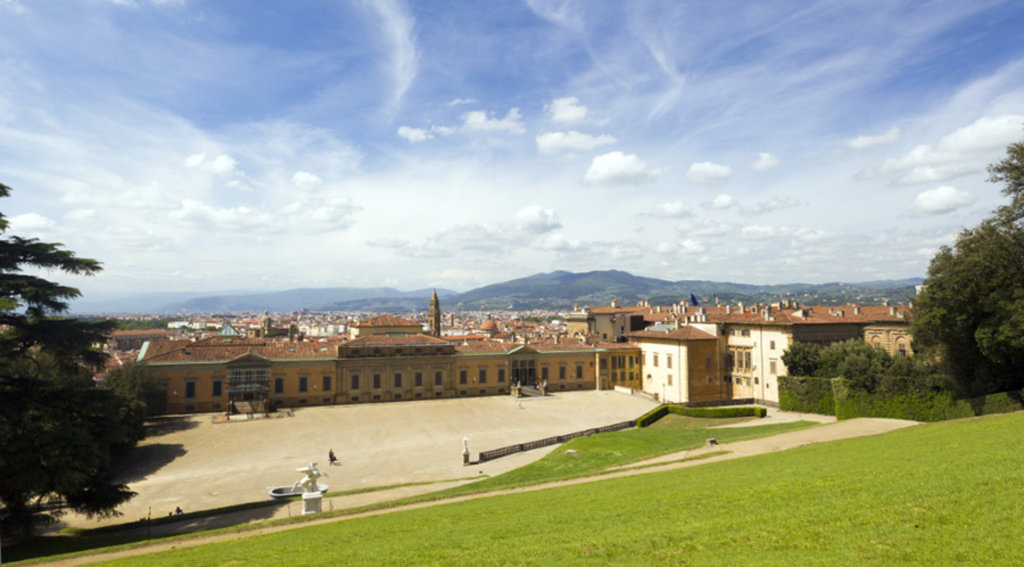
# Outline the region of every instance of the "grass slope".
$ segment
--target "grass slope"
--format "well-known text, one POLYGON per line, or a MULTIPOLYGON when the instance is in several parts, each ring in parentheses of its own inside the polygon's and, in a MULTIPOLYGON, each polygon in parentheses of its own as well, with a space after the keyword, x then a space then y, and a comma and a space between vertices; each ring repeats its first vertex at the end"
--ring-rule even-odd
POLYGON ((1019 537, 1024 529, 1024 501, 1021 497, 1024 413, 924 425, 879 436, 809 446, 788 451, 680 470, 482 499, 331 524, 125 560, 117 565, 228 565, 232 564, 317 565, 397 565, 422 564, 527 565, 567 564, 692 565, 853 565, 1020 564, 1019 537))

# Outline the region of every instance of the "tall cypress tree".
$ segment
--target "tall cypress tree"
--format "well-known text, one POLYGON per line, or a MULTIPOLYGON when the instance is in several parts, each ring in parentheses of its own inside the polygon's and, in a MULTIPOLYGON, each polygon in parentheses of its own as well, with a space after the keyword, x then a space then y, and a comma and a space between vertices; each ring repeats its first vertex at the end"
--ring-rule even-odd
MULTIPOLYGON (((96 348, 113 327, 112 322, 79 320, 60 316, 67 311, 69 300, 79 296, 79 291, 30 273, 45 269, 90 276, 101 269, 98 261, 78 257, 62 245, 6 234, 10 223, 0 213, 0 506, 0 518, 5 534, 30 535, 40 521, 52 521, 67 509, 91 515, 108 515, 133 495, 124 484, 117 482, 114 470, 131 455, 141 433, 126 417, 127 403, 112 391, 95 387, 91 377, 105 362, 105 354, 96 348)), ((0 197, 9 197, 11 189, 0 183, 0 197)))

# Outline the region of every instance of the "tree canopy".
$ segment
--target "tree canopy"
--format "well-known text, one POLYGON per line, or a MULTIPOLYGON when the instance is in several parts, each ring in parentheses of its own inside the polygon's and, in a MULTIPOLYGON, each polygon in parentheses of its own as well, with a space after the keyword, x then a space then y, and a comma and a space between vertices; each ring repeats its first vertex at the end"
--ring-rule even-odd
MULTIPOLYGON (((114 326, 110 321, 83 321, 59 316, 68 309, 67 301, 78 296, 80 291, 26 272, 55 270, 68 274, 93 275, 101 269, 98 261, 80 258, 60 244, 5 234, 10 224, 0 213, 0 310, 0 480, 0 522, 8 533, 30 534, 37 522, 55 519, 65 508, 92 515, 112 514, 118 505, 133 496, 126 486, 114 479, 118 465, 126 461, 142 434, 126 400, 110 389, 95 388, 92 375, 105 364, 106 355, 95 347, 114 326)), ((0 197, 10 196, 10 188, 0 183, 0 197)))
POLYGON ((954 246, 943 246, 930 264, 924 290, 916 299, 912 327, 915 351, 947 362, 961 396, 974 396, 1024 387, 1024 142, 1009 145, 1005 159, 988 167, 989 181, 1006 183, 1002 193, 1012 200, 977 226, 959 233, 954 246))

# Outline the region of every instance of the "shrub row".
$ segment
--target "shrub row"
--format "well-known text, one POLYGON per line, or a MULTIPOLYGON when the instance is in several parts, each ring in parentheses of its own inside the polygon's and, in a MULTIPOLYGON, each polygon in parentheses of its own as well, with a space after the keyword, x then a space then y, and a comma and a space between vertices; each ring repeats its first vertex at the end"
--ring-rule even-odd
POLYGON ((835 415, 840 420, 858 417, 880 417, 906 419, 928 422, 1018 411, 1024 409, 1024 391, 1010 391, 973 398, 956 400, 950 392, 906 393, 884 396, 851 390, 844 379, 838 378, 832 380, 835 400, 835 415))
POLYGON ((835 403, 831 379, 825 378, 780 376, 778 379, 779 383, 779 409, 785 411, 831 415, 835 414, 835 403))
POLYGON ((636 422, 637 427, 646 427, 660 419, 668 413, 672 413, 689 417, 714 418, 747 417, 748 416, 765 417, 768 409, 761 407, 702 407, 696 408, 673 404, 664 404, 639 417, 636 422))

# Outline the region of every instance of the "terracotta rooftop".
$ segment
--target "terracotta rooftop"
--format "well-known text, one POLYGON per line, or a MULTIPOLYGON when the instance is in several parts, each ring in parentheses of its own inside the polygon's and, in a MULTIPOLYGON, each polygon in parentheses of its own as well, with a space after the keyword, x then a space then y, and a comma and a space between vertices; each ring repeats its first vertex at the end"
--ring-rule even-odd
POLYGON ((415 327, 422 328, 422 324, 389 314, 383 314, 352 324, 353 327, 415 327))
POLYGON ((331 358, 337 356, 337 341, 307 342, 269 341, 259 339, 231 339, 224 337, 212 337, 212 338, 194 342, 161 340, 149 342, 141 354, 141 361, 149 363, 198 362, 226 362, 250 353, 268 359, 311 358, 331 358))
POLYGON ((669 339, 686 341, 687 340, 716 340, 715 336, 691 326, 686 326, 669 331, 642 331, 630 333, 629 336, 635 338, 669 339))
POLYGON ((340 345, 347 348, 352 347, 383 346, 399 346, 450 345, 450 342, 442 339, 421 334, 399 335, 401 336, 377 334, 373 335, 363 336, 344 343, 340 345))

